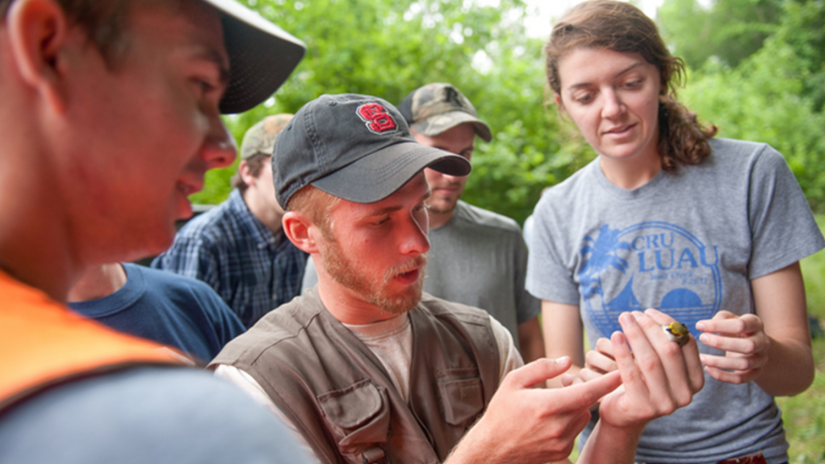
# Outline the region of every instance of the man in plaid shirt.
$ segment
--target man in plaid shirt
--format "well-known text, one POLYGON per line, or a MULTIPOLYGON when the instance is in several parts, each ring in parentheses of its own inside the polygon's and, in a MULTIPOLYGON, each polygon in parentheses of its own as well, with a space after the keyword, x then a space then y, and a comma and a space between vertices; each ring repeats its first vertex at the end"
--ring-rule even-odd
POLYGON ((281 228, 281 218, 284 212, 275 197, 270 161, 276 135, 291 119, 291 115, 281 114, 268 117, 257 123, 245 134, 240 151, 241 161, 233 183, 234 188, 227 201, 187 223, 178 233, 171 248, 154 260, 151 266, 199 279, 211 285, 248 328, 265 314, 299 294, 307 255, 295 247, 284 235, 281 228))

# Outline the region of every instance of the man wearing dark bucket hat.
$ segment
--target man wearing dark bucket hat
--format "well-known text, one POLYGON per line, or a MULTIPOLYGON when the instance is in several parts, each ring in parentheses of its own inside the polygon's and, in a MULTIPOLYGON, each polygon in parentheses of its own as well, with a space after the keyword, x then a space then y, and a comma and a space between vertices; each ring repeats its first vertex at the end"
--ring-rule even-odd
POLYGON ((0 463, 152 463, 303 462, 282 423, 241 392, 205 372, 184 366, 175 352, 154 343, 115 332, 69 311, 65 305, 69 289, 86 269, 109 262, 133 260, 161 252, 173 241, 175 220, 192 215, 187 196, 202 187, 205 170, 230 165, 235 158, 235 145, 220 118, 220 113, 245 111, 270 97, 303 56, 303 43, 232 0, 185 0, 154 2, 119 0, 0 0, 0 245, 0 463))
MULTIPOLYGON (((468 176, 455 176, 426 168, 424 172, 431 190, 431 195, 426 202, 430 225, 429 236, 431 247, 423 290, 437 297, 484 309, 510 332, 523 358, 528 362, 544 356, 544 346, 539 322, 540 302, 525 290, 527 249, 517 223, 509 218, 459 201, 468 176)), ((419 88, 409 94, 397 108, 410 127, 411 133, 419 143, 444 150, 471 160, 477 135, 488 142, 492 139, 488 124, 479 119, 471 102, 452 84, 434 83, 419 88)), ((318 280, 313 260, 309 260, 303 280, 303 289, 315 286, 318 280)))
POLYGON ((587 424, 590 407, 600 399, 602 424, 581 454, 580 463, 632 463, 636 440, 647 421, 687 404, 695 391, 688 378, 703 378, 696 349, 689 360, 667 338, 659 324, 642 314, 622 318, 625 334, 613 334, 619 371, 562 389, 548 390, 531 388, 568 369, 570 358, 542 359, 524 366, 508 332, 484 311, 421 293, 428 252, 426 199, 431 195, 422 170, 427 168, 457 176, 469 174, 470 164, 465 158, 416 143, 400 113, 390 104, 376 97, 347 94, 321 97, 304 106, 277 139, 273 157, 273 173, 278 201, 287 207, 283 220, 284 231, 295 245, 313 255, 319 275, 318 286, 266 315, 245 334, 230 342, 211 364, 218 376, 228 378, 285 418, 322 463, 544 462, 566 458, 577 434, 587 424))
POLYGON ((250 327, 265 314, 281 304, 289 301, 299 293, 307 255, 295 247, 284 235, 281 227, 282 207, 277 203, 273 186, 270 160, 275 140, 278 134, 292 118, 292 114, 278 114, 265 117, 246 132, 241 143, 238 171, 232 182, 235 188, 225 202, 188 222, 177 234, 172 247, 152 261, 152 267, 166 270, 204 281, 213 288, 232 309, 246 327, 250 327))

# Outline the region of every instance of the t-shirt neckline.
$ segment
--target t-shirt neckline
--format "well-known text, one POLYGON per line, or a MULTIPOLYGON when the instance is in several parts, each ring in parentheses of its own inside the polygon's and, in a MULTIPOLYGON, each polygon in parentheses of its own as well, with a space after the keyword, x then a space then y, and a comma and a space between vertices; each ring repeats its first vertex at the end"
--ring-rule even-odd
POLYGON ((645 198, 655 192, 667 174, 664 170, 660 170, 655 176, 642 186, 632 189, 624 189, 612 183, 605 175, 601 168, 600 163, 601 155, 591 162, 589 166, 591 173, 595 178, 597 185, 614 197, 626 200, 633 200, 645 198))

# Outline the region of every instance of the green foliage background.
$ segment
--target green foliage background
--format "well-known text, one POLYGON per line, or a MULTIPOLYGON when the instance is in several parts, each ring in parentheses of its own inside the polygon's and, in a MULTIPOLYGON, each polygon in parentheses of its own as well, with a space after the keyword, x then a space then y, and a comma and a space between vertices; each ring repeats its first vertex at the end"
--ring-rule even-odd
MULTIPOLYGON (((457 0, 245 0, 248 5, 307 43, 307 55, 287 83, 266 103, 246 113, 227 117, 226 122, 239 141, 247 128, 267 114, 297 111, 302 105, 324 93, 361 93, 379 96, 397 104, 414 88, 430 82, 452 82, 465 93, 494 131, 493 143, 479 142, 464 199, 522 221, 531 213, 543 187, 558 183, 594 158, 595 154, 549 100, 545 92, 542 40, 527 36, 523 23, 528 10, 522 0, 501 0, 497 3, 457 0)), ((666 0, 659 10, 657 19, 664 36, 676 55, 684 57, 690 69, 689 85, 681 92, 681 99, 705 121, 719 125, 720 136, 768 142, 785 155, 815 211, 825 212, 825 75, 825 7, 822 0, 722 0, 700 3, 696 0, 666 0)), ((195 203, 217 204, 227 198, 235 166, 208 173, 206 189, 192 197, 195 203)))
POLYGON ((673 44, 675 55, 684 50, 693 69, 687 88, 681 94, 682 100, 704 120, 717 124, 720 129, 719 136, 757 141, 769 143, 783 153, 801 185, 813 209, 818 212, 825 212, 825 115, 825 3, 821 0, 719 0, 710 10, 702 10, 700 15, 714 17, 717 8, 722 9, 726 18, 731 4, 753 5, 753 12, 764 8, 773 11, 773 24, 759 24, 754 13, 743 14, 739 20, 732 20, 728 29, 724 24, 716 26, 717 36, 701 40, 691 40, 685 35, 698 6, 693 0, 668 0, 660 10, 662 29, 668 43, 673 44), (759 33, 764 35, 759 48, 751 51, 735 45, 746 42, 754 43, 759 33))
MULTIPOLYGON (((542 40, 528 37, 523 26, 526 8, 522 0, 501 0, 496 6, 480 6, 470 1, 422 0, 247 0, 247 4, 307 44, 307 55, 288 81, 270 101, 246 113, 227 117, 227 124, 239 141, 247 128, 266 115, 284 112, 294 113, 305 103, 325 93, 358 93, 375 95, 397 104, 412 90, 429 82, 451 82, 473 102, 481 117, 490 125, 494 135, 493 143, 479 142, 473 159, 474 169, 463 198, 470 202, 523 221, 532 211, 542 188, 563 180, 595 156, 570 125, 560 121, 555 106, 545 106, 542 40)), ((226 198, 230 190, 229 180, 235 171, 234 167, 208 173, 206 190, 192 197, 195 203, 218 203, 226 198)))
MULTIPOLYGON (((820 335, 812 340, 813 355, 816 365, 816 371, 814 383, 806 392, 793 397, 776 398, 783 413, 783 420, 790 445, 790 464, 809 464, 825 462, 825 399, 825 337, 820 335)), ((805 286, 810 315, 814 324, 819 323, 819 327, 825 328, 825 249, 802 260, 800 264, 805 278, 805 286)), ((825 231, 825 215, 818 215, 816 218, 821 230, 825 231)))

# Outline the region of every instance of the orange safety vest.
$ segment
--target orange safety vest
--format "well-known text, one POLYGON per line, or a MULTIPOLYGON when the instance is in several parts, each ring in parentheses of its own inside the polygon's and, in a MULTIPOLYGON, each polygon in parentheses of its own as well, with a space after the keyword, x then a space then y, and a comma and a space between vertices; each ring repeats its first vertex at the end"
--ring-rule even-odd
POLYGON ((173 351, 153 342, 119 333, 96 322, 73 313, 66 307, 52 300, 44 293, 20 282, 0 270, 0 411, 55 384, 95 374, 114 371, 138 365, 180 365, 184 364, 173 351))

